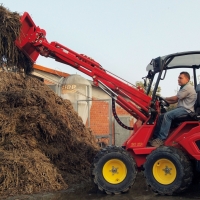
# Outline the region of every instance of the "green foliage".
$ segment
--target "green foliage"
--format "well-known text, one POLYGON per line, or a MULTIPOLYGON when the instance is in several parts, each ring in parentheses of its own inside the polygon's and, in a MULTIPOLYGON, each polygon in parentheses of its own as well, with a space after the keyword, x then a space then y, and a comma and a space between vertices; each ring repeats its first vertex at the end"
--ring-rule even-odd
MULTIPOLYGON (((141 87, 142 88, 146 91, 144 85, 145 84, 141 81, 137 81, 136 84, 137 87, 141 87)), ((155 84, 153 84, 149 93, 149 96, 152 96, 153 91, 155 86, 155 84)), ((160 96, 161 94, 160 95, 161 91, 161 87, 158 87, 156 94, 156 95, 160 96)))
POLYGON ((194 86, 194 82, 190 80, 191 81, 189 81, 192 86, 194 86))

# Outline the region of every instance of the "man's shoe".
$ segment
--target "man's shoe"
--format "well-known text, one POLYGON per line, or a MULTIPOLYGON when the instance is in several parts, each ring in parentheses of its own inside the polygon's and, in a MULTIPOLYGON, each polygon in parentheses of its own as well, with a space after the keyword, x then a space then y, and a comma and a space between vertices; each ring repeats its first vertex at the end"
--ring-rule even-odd
POLYGON ((150 145, 151 146, 152 141, 156 138, 152 138, 148 141, 147 145, 150 145))
POLYGON ((150 146, 157 147, 164 145, 164 141, 159 138, 155 138, 157 139, 152 140, 150 144, 152 145, 150 146))

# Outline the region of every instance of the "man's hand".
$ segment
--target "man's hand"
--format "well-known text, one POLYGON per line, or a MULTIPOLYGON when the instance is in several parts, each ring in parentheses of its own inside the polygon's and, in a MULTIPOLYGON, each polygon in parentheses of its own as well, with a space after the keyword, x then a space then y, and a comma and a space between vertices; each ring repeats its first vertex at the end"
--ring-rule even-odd
POLYGON ((165 99, 169 104, 173 104, 178 102, 178 97, 177 96, 174 96, 170 97, 166 97, 165 99))

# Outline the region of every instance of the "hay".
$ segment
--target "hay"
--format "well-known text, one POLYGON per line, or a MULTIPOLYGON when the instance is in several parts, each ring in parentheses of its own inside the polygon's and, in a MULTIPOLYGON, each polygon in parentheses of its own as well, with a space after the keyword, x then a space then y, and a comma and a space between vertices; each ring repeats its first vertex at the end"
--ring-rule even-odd
POLYGON ((9 195, 37 193, 44 191, 53 191, 66 189, 68 185, 81 182, 89 179, 90 175, 90 165, 94 156, 99 149, 96 143, 91 131, 84 126, 82 120, 73 109, 70 101, 64 100, 56 95, 50 88, 37 79, 29 76, 24 77, 22 75, 9 72, 1 72, 0 75, 0 162, 0 195, 9 195))
POLYGON ((18 71, 22 71, 28 74, 32 71, 33 67, 33 64, 29 58, 22 52, 17 48, 15 44, 15 40, 19 37, 21 24, 20 21, 20 15, 16 12, 11 12, 7 9, 1 4, 0 7, 0 61, 2 66, 3 62, 2 64, 2 58, 5 57, 7 61, 7 63, 6 63, 8 67, 11 67, 16 66, 14 67, 18 69, 18 71))

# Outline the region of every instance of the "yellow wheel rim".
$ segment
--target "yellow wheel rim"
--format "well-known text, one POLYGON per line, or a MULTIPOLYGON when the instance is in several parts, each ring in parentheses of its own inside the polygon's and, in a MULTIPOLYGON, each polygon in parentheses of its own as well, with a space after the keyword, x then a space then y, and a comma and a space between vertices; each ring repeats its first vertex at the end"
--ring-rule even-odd
POLYGON ((106 181, 112 184, 118 184, 122 182, 126 177, 127 173, 127 169, 125 165, 121 160, 117 159, 112 159, 108 161, 104 164, 102 172, 103 172, 103 176, 106 181))
POLYGON ((155 164, 153 166, 153 175, 156 180, 160 183, 164 185, 167 185, 172 183, 175 179, 177 175, 176 167, 175 166, 170 160, 166 159, 161 159, 157 160, 155 164))

